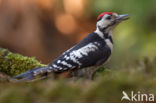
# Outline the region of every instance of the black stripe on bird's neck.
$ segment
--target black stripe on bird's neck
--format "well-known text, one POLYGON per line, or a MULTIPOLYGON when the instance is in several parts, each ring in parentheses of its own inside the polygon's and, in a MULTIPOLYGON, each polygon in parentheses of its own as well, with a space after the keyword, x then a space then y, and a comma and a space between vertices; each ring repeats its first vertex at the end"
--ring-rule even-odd
POLYGON ((113 42, 113 40, 111 35, 108 34, 110 33, 104 33, 104 37, 105 39, 109 39, 111 42, 112 44, 113 42))
POLYGON ((110 32, 106 30, 108 27, 100 28, 102 27, 98 26, 99 30, 102 32, 105 39, 108 39, 112 42, 110 43, 113 43, 113 40, 111 35, 109 34, 110 32))
POLYGON ((98 26, 98 27, 101 33, 102 32, 104 34, 107 28, 108 27, 102 27, 98 26))

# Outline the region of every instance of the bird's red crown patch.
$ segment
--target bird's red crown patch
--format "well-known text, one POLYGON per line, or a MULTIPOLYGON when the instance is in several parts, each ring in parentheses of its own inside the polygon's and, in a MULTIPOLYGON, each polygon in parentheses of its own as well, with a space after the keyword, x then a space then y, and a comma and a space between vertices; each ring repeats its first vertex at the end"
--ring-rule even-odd
POLYGON ((114 13, 112 12, 104 12, 100 14, 97 18, 98 21, 103 15, 108 14, 110 15, 114 13))

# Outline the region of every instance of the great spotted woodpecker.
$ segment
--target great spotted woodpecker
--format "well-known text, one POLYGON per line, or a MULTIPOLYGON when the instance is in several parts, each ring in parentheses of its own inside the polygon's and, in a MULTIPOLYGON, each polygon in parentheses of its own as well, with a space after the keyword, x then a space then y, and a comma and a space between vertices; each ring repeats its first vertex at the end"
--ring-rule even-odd
POLYGON ((97 70, 98 67, 106 62, 110 56, 112 52, 113 48, 112 32, 114 28, 118 24, 122 21, 128 19, 128 14, 120 15, 116 14, 118 13, 110 12, 105 12, 101 14, 100 14, 97 19, 96 30, 93 32, 89 34, 80 42, 68 50, 66 51, 61 55, 49 64, 48 66, 44 67, 35 68, 24 73, 20 75, 18 75, 12 78, 20 79, 22 81, 29 81, 35 79, 36 76, 46 74, 51 73, 51 72, 55 74, 61 74, 66 73, 66 76, 71 77, 82 77, 91 78, 95 70, 97 70))

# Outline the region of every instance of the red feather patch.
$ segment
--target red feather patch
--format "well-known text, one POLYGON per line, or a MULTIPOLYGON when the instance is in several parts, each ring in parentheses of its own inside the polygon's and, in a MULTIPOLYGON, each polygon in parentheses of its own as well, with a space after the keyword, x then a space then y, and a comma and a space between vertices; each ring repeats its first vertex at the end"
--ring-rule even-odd
POLYGON ((97 20, 101 18, 103 15, 108 14, 110 15, 114 13, 112 12, 104 12, 100 14, 97 18, 97 20))

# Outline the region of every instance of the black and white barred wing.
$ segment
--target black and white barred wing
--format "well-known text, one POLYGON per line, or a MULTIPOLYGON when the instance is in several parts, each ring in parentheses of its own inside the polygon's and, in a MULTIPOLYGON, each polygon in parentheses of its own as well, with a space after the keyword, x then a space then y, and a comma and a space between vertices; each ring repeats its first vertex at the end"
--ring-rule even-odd
POLYGON ((110 54, 111 53, 109 48, 105 45, 101 45, 100 43, 96 42, 92 43, 90 43, 82 47, 76 47, 76 46, 64 53, 50 64, 50 65, 54 70, 54 71, 58 72, 56 71, 62 71, 71 69, 80 68, 91 66, 97 64, 95 63, 105 62, 108 58, 110 54))

